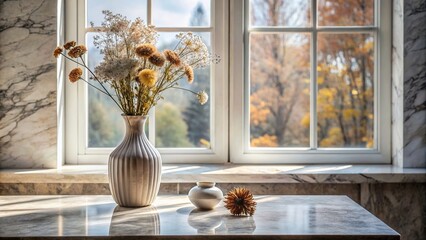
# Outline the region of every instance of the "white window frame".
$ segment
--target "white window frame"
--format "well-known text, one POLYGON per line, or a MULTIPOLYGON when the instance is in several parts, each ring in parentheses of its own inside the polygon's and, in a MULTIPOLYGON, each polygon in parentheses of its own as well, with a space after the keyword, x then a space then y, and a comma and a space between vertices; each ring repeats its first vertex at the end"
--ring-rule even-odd
MULTIPOLYGON (((337 163, 364 164, 378 163, 383 164, 390 164, 391 128, 391 25, 392 1, 382 0, 375 0, 375 27, 317 27, 316 11, 312 11, 313 25, 307 28, 278 27, 272 28, 249 28, 249 5, 247 0, 232 0, 230 8, 230 33, 230 89, 231 94, 230 105, 230 157, 233 163, 310 164, 333 164, 337 163), (310 147, 306 148, 251 148, 249 144, 249 104, 244 104, 249 102, 249 76, 248 61, 249 31, 288 32, 311 32, 311 62, 310 107, 311 111, 310 142, 310 147), (321 149, 317 148, 316 123, 316 94, 317 88, 316 77, 316 41, 318 32, 356 32, 363 31, 374 34, 376 40, 375 49, 375 66, 374 87, 375 95, 374 104, 375 120, 374 127, 375 145, 373 149, 340 148, 333 148, 321 149)), ((316 0, 311 0, 312 10, 316 8, 316 0)))
MULTIPOLYGON (((374 101, 375 121, 374 128, 375 144, 374 149, 331 149, 299 148, 295 149, 285 148, 249 148, 249 115, 248 106, 243 103, 247 100, 249 91, 247 61, 245 55, 248 45, 248 30, 244 27, 248 25, 248 16, 244 15, 248 8, 247 0, 211 0, 212 4, 211 17, 211 27, 204 28, 200 27, 198 31, 211 30, 213 52, 221 56, 222 61, 212 67, 211 104, 211 149, 179 148, 160 148, 164 163, 223 163, 229 161, 233 163, 292 164, 390 164, 391 128, 391 13, 391 1, 383 0, 375 0, 375 27, 316 27, 316 23, 310 28, 312 33, 311 62, 316 62, 315 45, 317 33, 326 31, 347 32, 362 30, 375 33, 375 97, 374 101)), ((65 164, 106 164, 108 156, 112 149, 87 149, 85 139, 85 122, 87 110, 84 100, 88 86, 81 82, 77 85, 65 83, 65 102, 64 106, 65 118, 65 164)), ((86 34, 85 15, 85 0, 65 1, 65 40, 71 40, 75 39, 81 44, 86 43, 82 39, 86 34)), ((315 118, 315 102, 317 86, 316 81, 316 64, 311 64, 311 107, 311 128, 311 147, 316 145, 316 134, 314 130, 315 118)), ((186 31, 190 28, 158 28, 159 31, 186 31)), ((65 60, 66 73, 76 65, 65 60)), ((154 134, 155 124, 150 124, 150 138, 153 143, 154 134)), ((300 29, 283 27, 276 30, 299 31, 300 29)), ((316 0, 312 0, 312 6, 316 8, 316 0)), ((311 15, 316 22, 315 10, 311 15)), ((154 0, 147 0, 149 7, 154 0)), ((154 122, 151 114, 150 123, 154 122)), ((151 17, 148 12, 147 17, 151 17)))
MULTIPOLYGON (((226 0, 211 0, 211 27, 191 27, 155 28, 160 32, 183 32, 187 31, 198 32, 206 31, 211 33, 212 52, 221 56, 221 63, 211 65, 210 107, 211 125, 211 148, 158 148, 164 163, 225 163, 228 159, 228 77, 228 16, 228 4, 226 0)), ((65 164, 106 164, 110 153, 114 148, 87 148, 87 137, 87 85, 81 81, 76 84, 65 83, 65 160, 65 164)), ((80 44, 85 44, 85 34, 94 30, 86 27, 86 0, 81 0, 75 1, 65 1, 65 41, 75 40, 80 44)), ((153 113, 149 115, 149 140, 155 144, 155 118, 153 113)), ((147 24, 151 24, 152 19, 151 8, 153 0, 147 0, 147 24)), ((67 60, 65 64, 66 73, 70 71, 76 65, 67 60)))

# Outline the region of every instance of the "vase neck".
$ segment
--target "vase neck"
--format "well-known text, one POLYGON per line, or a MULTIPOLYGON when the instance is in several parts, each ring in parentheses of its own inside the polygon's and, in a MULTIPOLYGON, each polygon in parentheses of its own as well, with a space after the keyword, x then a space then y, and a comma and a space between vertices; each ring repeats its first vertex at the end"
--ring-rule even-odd
POLYGON ((144 134, 145 136, 145 125, 147 117, 145 116, 138 116, 122 115, 123 118, 126 126, 126 133, 128 134, 133 133, 144 134))

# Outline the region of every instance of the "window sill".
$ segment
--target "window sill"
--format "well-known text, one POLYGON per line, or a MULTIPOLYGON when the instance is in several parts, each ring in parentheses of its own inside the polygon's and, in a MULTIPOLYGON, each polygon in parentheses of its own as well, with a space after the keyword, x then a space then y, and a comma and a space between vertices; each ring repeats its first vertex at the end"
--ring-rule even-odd
MULTIPOLYGON (((163 168, 162 183, 193 183, 199 181, 213 181, 219 183, 323 183, 346 184, 375 183, 426 183, 426 168, 400 168, 390 165, 247 165, 225 164, 205 164, 201 165, 187 164, 165 164, 163 168)), ((107 172, 107 165, 67 165, 59 169, 6 169, 0 170, 0 183, 108 183, 107 172)))

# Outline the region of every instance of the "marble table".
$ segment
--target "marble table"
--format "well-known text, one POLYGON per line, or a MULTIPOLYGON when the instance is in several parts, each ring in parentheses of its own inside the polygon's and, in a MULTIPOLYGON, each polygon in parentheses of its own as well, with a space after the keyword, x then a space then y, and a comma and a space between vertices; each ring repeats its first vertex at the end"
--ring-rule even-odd
POLYGON ((194 208, 185 195, 160 195, 152 206, 144 208, 123 208, 116 205, 110 196, 105 195, 89 196, 65 196, 51 195, 49 196, 0 196, 0 238, 33 239, 43 237, 75 239, 188 239, 245 239, 249 238, 264 239, 400 239, 400 235, 373 215, 346 196, 282 196, 278 195, 256 196, 258 206, 255 215, 251 217, 232 217, 222 205, 211 211, 200 211, 194 208))

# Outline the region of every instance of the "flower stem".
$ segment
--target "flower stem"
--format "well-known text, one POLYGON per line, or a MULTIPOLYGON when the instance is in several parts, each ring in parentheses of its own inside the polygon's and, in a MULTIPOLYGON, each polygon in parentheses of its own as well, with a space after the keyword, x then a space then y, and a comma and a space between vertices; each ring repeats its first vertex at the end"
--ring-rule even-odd
POLYGON ((105 87, 102 83, 90 69, 85 63, 84 59, 80 56, 81 61, 83 62, 83 66, 89 71, 96 81, 98 81, 98 82, 104 90, 108 95, 115 103, 124 114, 124 111, 122 107, 117 102, 114 98, 105 87))
POLYGON ((101 92, 106 95, 109 96, 107 93, 97 87, 86 80, 80 77, 80 79, 87 83, 87 84, 101 92))
POLYGON ((172 88, 178 89, 190 92, 196 95, 197 95, 199 94, 191 90, 179 87, 177 87, 171 86, 173 87, 169 87, 172 88))

